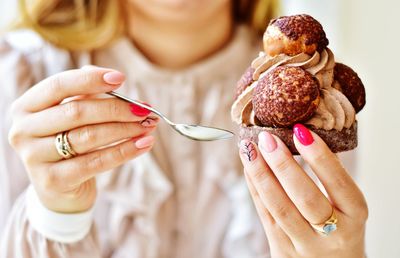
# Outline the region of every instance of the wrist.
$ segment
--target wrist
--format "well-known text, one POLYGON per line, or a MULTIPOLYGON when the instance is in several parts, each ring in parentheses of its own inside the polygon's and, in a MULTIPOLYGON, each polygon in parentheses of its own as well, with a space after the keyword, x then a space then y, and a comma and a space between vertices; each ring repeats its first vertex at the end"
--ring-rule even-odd
POLYGON ((95 180, 89 180, 81 184, 78 188, 77 188, 67 192, 41 191, 42 190, 35 187, 35 191, 37 196, 42 204, 48 209, 54 212, 59 213, 65 213, 69 214, 80 213, 88 211, 92 208, 96 200, 97 194, 95 180))

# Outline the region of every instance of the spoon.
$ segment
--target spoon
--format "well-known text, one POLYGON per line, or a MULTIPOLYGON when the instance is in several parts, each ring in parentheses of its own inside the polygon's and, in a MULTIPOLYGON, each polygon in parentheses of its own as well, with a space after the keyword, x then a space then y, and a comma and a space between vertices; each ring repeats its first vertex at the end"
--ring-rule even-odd
POLYGON ((148 110, 162 118, 165 121, 175 130, 182 135, 190 139, 200 141, 212 141, 229 138, 233 137, 233 133, 227 130, 218 128, 198 125, 178 124, 171 121, 159 111, 153 108, 139 102, 131 99, 116 92, 112 91, 106 93, 108 94, 128 102, 136 105, 140 107, 148 110))

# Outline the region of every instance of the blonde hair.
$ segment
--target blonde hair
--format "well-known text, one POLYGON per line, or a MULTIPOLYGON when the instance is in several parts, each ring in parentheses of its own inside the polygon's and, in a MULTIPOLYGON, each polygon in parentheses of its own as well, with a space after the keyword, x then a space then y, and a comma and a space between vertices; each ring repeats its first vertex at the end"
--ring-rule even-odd
MULTIPOLYGON (((12 28, 28 28, 33 30, 40 34, 46 40, 60 47, 72 50, 91 50, 100 48, 105 46, 122 34, 124 30, 124 24, 123 15, 121 15, 120 2, 117 0, 61 0, 19 0, 19 15, 12 28)), ((257 31, 263 31, 270 19, 276 17, 279 11, 279 0, 233 0, 233 9, 234 17, 237 22, 242 22, 247 23, 257 31)))

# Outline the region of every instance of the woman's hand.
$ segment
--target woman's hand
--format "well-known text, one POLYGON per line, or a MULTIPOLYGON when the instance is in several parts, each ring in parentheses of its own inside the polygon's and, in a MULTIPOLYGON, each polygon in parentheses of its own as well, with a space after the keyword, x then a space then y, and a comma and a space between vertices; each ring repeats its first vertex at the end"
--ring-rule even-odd
POLYGON ((101 172, 114 168, 150 150, 154 142, 154 138, 148 134, 154 129, 158 119, 149 116, 148 111, 114 98, 103 99, 81 97, 108 92, 119 87, 124 80, 124 75, 116 71, 100 68, 92 68, 66 71, 50 77, 34 86, 13 103, 12 110, 13 123, 9 135, 9 141, 21 158, 29 174, 30 179, 42 203, 50 210, 68 213, 85 211, 93 205, 96 197, 95 176, 101 172), (68 141, 77 155, 69 159, 63 159, 58 153, 55 146, 56 135, 63 132, 67 132, 68 141))
POLYGON ((260 133, 258 148, 253 142, 241 141, 240 154, 249 188, 260 218, 269 241, 272 257, 284 258, 288 257, 321 258, 353 258, 364 257, 364 239, 365 225, 368 214, 366 202, 361 192, 352 179, 347 173, 336 156, 329 149, 319 136, 300 125, 295 125, 294 130, 294 140, 297 149, 304 159, 311 167, 328 193, 329 199, 324 195, 312 180, 293 158, 289 150, 279 138, 268 133, 260 133), (325 235, 316 231, 310 224, 324 224, 331 216, 334 209, 337 219, 337 230, 325 235))

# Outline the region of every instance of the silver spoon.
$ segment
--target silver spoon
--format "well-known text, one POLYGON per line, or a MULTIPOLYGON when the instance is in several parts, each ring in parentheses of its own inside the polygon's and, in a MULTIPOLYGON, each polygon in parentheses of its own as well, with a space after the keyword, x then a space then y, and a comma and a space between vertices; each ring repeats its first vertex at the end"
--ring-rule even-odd
POLYGON ((188 138, 193 140, 204 141, 211 141, 230 138, 233 137, 234 134, 228 130, 211 127, 208 127, 199 125, 177 124, 171 121, 159 111, 146 105, 139 102, 131 99, 116 92, 112 91, 107 93, 108 94, 116 97, 123 100, 134 104, 148 110, 162 118, 165 121, 174 129, 179 133, 184 136, 188 138))

